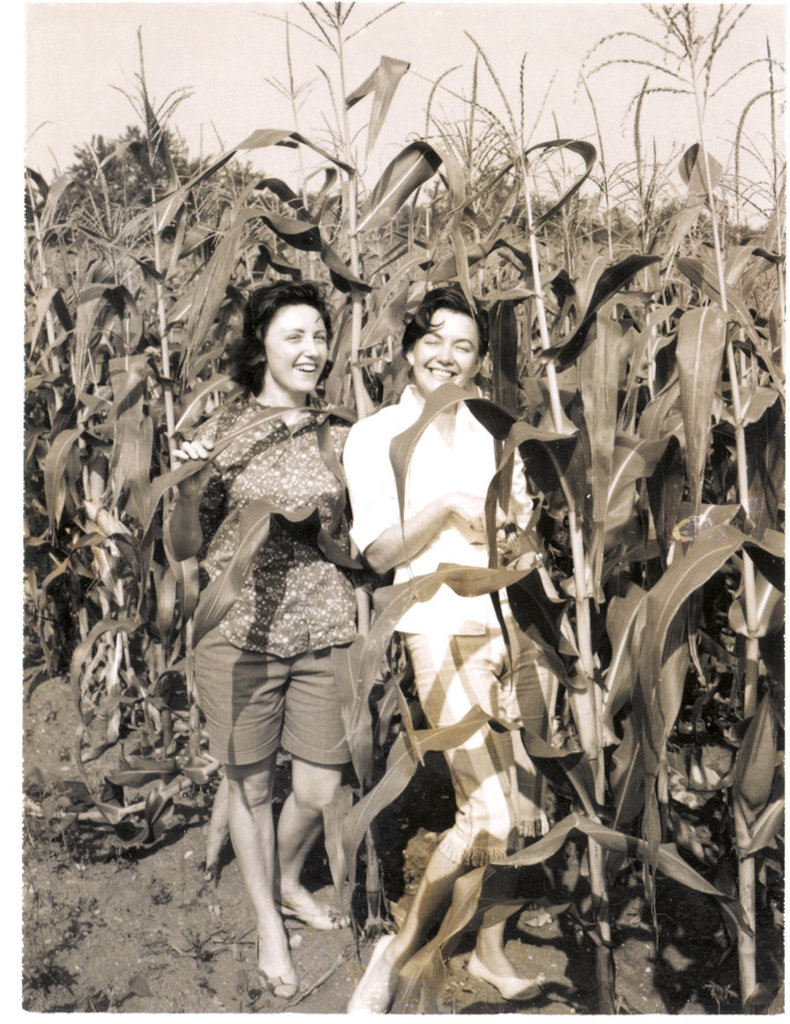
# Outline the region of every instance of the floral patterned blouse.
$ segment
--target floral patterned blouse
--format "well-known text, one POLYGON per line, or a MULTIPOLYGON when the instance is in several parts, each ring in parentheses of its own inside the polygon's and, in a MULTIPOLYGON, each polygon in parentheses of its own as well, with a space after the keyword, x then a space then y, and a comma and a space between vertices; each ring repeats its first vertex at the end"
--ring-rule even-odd
MULTIPOLYGON (((349 550, 345 486, 327 464, 319 446, 318 428, 327 417, 326 411, 312 406, 290 427, 279 417, 252 426, 211 460, 213 471, 204 490, 200 506, 200 518, 207 544, 201 554, 202 579, 215 579, 239 547, 239 520, 244 507, 261 497, 286 510, 315 505, 323 528, 346 555, 349 550)), ((243 649, 286 657, 350 642, 355 638, 356 599, 349 572, 328 560, 316 545, 316 530, 272 514, 269 534, 242 586, 239 597, 219 625, 220 632, 232 644, 243 649)), ((266 410, 251 396, 241 396, 200 429, 197 436, 219 441, 265 415, 266 410)), ((332 417, 326 427, 337 466, 350 425, 332 417)))

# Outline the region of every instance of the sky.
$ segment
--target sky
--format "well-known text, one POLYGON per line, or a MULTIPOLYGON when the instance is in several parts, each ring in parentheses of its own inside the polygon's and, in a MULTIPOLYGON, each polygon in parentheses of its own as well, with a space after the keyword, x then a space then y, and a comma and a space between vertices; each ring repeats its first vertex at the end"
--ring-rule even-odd
MULTIPOLYGON (((317 32, 306 12, 296 3, 103 3, 29 3, 25 5, 26 101, 26 163, 48 177, 69 167, 74 148, 98 134, 113 138, 138 119, 128 97, 136 92, 140 60, 137 33, 140 28, 149 94, 160 104, 183 88, 191 93, 176 108, 171 125, 184 137, 191 157, 220 153, 244 140, 255 128, 294 128, 290 105, 266 79, 287 80, 284 16, 294 23, 291 37, 295 83, 309 87, 297 126, 307 137, 326 142, 326 122, 334 116, 319 64, 337 85, 337 59, 304 31, 317 32)), ((398 88, 384 128, 367 167, 364 180, 370 185, 411 137, 423 135, 430 84, 443 72, 457 66, 442 82, 459 95, 470 95, 475 40, 485 52, 513 108, 518 111, 519 66, 525 53, 526 124, 530 127, 546 101, 532 141, 539 142, 562 135, 595 140, 592 112, 586 94, 578 89, 578 73, 587 52, 603 36, 613 32, 645 33, 657 39, 656 24, 639 3, 430 3, 409 0, 359 32, 347 45, 346 90, 354 89, 375 69, 382 54, 411 62, 398 88)), ((609 67, 588 78, 600 121, 607 164, 634 160, 633 131, 625 111, 648 72, 635 64, 609 67)), ((775 58, 784 61, 786 12, 780 4, 756 4, 748 11, 722 51, 713 81, 722 83, 739 65, 765 57, 767 38, 775 58)), ((643 109, 642 145, 656 139, 659 160, 668 160, 696 140, 694 104, 690 97, 650 97, 643 109)), ((747 101, 768 86, 764 64, 745 71, 710 106, 705 121, 711 152, 724 164, 729 158, 736 124, 747 101)), ((291 151, 268 149, 249 153, 253 167, 296 181, 298 155, 291 151)), ((601 59, 657 56, 632 37, 619 37, 600 50, 601 59)), ((746 126, 760 152, 767 151, 768 102, 764 99, 754 105, 746 126)), ((480 72, 480 98, 502 117, 506 110, 486 70, 480 72)), ((386 9, 387 5, 359 3, 346 24, 354 30, 386 9)), ((433 110, 450 121, 461 116, 461 102, 442 91, 433 110)), ((353 131, 364 127, 371 110, 369 98, 349 112, 353 131)), ((711 23, 712 5, 698 5, 702 25, 711 23)), ((306 154, 308 169, 316 163, 306 154)))

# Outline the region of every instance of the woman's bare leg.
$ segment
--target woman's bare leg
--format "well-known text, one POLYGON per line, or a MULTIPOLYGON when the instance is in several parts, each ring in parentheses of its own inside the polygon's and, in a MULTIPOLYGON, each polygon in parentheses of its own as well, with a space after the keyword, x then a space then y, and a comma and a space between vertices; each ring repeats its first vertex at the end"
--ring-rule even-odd
POLYGON ((272 813, 272 795, 275 754, 263 761, 244 766, 226 765, 229 790, 229 824, 231 839, 245 886, 255 912, 258 941, 258 967, 270 980, 280 979, 287 987, 298 984, 298 977, 291 959, 286 932, 275 899, 275 834, 272 813))
POLYGON ((283 907, 292 909, 296 915, 315 927, 328 930, 349 923, 340 915, 336 915, 317 902, 301 882, 301 875, 307 855, 321 834, 323 827, 323 809, 334 800, 340 789, 343 765, 319 765, 294 756, 292 762, 292 790, 282 807, 277 830, 277 841, 280 891, 283 907))
POLYGON ((347 1008, 347 1013, 387 1013, 394 997, 399 971, 421 946, 430 927, 441 919, 451 902, 453 887, 456 879, 469 870, 469 866, 451 861, 437 848, 432 854, 405 919, 397 934, 392 937, 382 955, 371 962, 352 996, 347 1008))
MULTIPOLYGON (((506 955, 504 938, 506 919, 482 928, 478 931, 475 948, 475 956, 486 972, 504 981, 511 979, 510 989, 514 988, 518 979, 515 967, 506 955)), ((517 873, 512 869, 507 871, 500 871, 486 883, 486 897, 494 899, 510 899, 514 896, 517 873)), ((524 979, 525 983, 531 979, 524 979)))

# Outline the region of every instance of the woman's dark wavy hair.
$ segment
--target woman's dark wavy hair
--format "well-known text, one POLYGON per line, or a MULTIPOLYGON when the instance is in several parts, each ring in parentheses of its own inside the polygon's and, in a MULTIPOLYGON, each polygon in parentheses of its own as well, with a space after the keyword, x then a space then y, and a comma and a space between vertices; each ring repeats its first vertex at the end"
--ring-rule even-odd
POLYGON ((328 335, 331 335, 332 327, 329 310, 319 286, 312 281, 298 282, 281 281, 261 287, 250 293, 244 308, 242 334, 227 347, 231 378, 250 392, 256 395, 261 391, 266 367, 265 350, 265 338, 272 320, 279 310, 287 306, 306 305, 315 309, 322 318, 328 335))
POLYGON ((423 298, 411 321, 406 326, 402 340, 402 350, 405 355, 423 335, 430 333, 432 320, 438 309, 447 309, 464 314, 472 318, 477 327, 479 339, 479 355, 484 356, 488 350, 488 316, 486 311, 478 305, 473 310, 460 288, 453 286, 443 286, 428 291, 423 298))

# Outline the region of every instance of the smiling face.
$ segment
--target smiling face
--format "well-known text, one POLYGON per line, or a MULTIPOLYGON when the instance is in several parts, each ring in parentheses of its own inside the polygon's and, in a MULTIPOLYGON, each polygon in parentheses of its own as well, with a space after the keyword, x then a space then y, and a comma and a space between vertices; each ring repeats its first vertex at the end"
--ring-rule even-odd
POLYGON ((424 398, 443 384, 450 382, 463 389, 468 388, 479 368, 481 362, 478 329, 473 319, 467 315, 450 309, 440 308, 435 311, 430 323, 431 330, 419 338, 405 355, 413 370, 414 383, 420 395, 424 398))
POLYGON ((307 396, 315 389, 328 358, 328 337, 326 327, 320 313, 310 305, 291 305, 282 307, 273 317, 266 333, 265 342, 266 365, 263 384, 259 399, 268 405, 303 405, 307 396))

